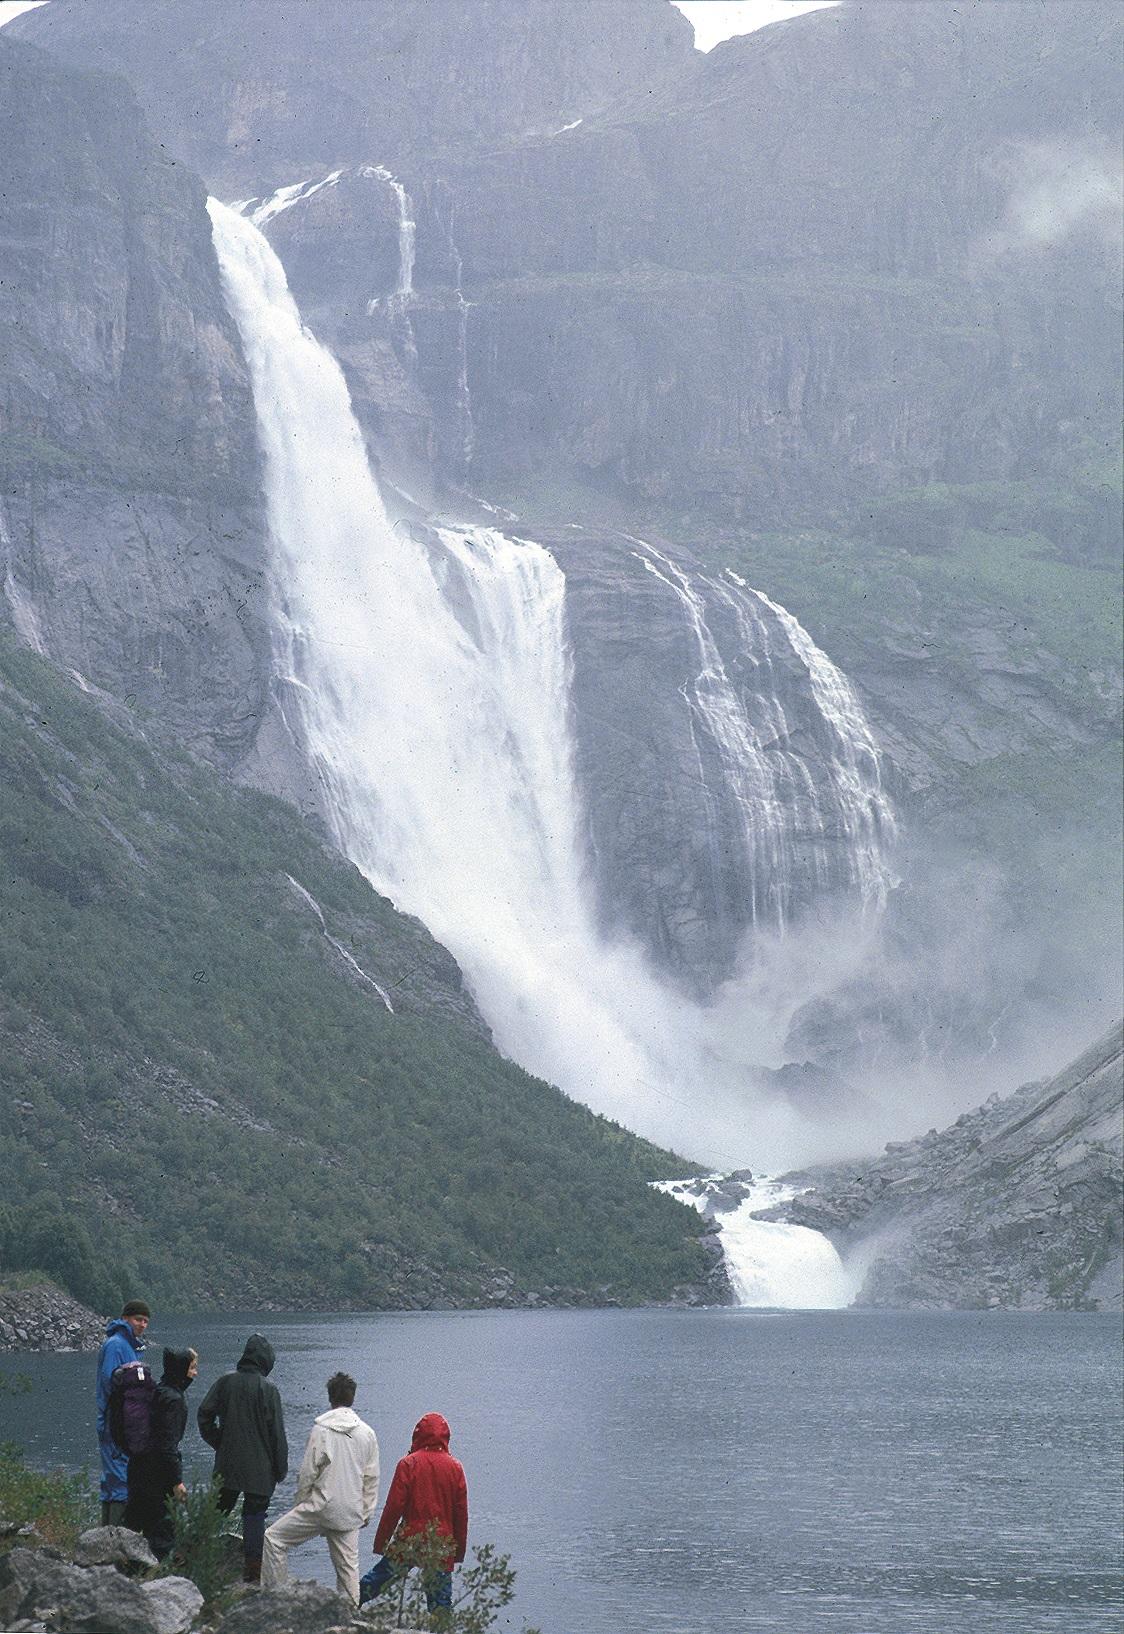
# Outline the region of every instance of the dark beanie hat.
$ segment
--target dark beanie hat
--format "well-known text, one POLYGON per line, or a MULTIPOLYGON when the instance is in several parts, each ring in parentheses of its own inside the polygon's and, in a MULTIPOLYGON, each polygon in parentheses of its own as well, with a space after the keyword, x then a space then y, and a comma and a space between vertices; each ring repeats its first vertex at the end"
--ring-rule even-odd
POLYGON ((125 1318, 136 1316, 141 1316, 151 1319, 151 1313, 147 1304, 142 1300, 129 1300, 123 1306, 121 1316, 125 1318))

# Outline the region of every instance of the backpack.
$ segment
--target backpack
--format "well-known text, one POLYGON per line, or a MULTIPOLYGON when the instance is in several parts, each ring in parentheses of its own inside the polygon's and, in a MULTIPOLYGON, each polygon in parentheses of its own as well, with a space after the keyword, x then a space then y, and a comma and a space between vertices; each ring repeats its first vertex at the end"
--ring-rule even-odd
POLYGON ((117 1367, 111 1376, 108 1413, 110 1435, 117 1447, 130 1455, 148 1451, 152 1443, 152 1412, 156 1391, 156 1382, 149 1367, 142 1361, 117 1367))

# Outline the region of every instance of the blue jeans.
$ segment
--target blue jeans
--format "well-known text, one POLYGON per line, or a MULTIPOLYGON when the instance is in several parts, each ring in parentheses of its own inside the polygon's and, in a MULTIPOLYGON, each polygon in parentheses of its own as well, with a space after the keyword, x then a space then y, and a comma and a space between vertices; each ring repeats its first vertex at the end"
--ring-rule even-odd
MULTIPOLYGON (((383 1555, 360 1581, 360 1606, 364 1605, 377 1596, 391 1582, 402 1577, 409 1568, 404 1568, 383 1555)), ((428 1611, 452 1608, 452 1571, 433 1570, 424 1574, 423 1583, 428 1611)))
MULTIPOLYGON (((242 1493, 243 1503, 242 1519, 243 1535, 243 1557, 246 1562, 260 1562, 263 1554, 266 1519, 270 1495, 242 1493)), ((234 1509, 240 1494, 238 1490, 223 1487, 220 1492, 218 1505, 221 1513, 228 1514, 234 1509)))

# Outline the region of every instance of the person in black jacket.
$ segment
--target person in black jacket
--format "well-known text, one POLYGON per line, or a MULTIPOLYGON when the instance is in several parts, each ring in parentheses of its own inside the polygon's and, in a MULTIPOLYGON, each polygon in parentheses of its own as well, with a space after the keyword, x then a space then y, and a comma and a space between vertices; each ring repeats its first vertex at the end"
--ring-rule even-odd
POLYGON ((193 1349, 175 1350, 166 1348, 163 1352, 163 1373, 152 1402, 150 1420, 150 1444, 147 1450, 133 1453, 128 1460, 128 1497, 124 1515, 124 1526, 143 1534, 158 1559, 162 1559, 170 1552, 174 1537, 174 1522, 167 1502, 171 1497, 182 1498, 185 1494, 180 1446, 187 1422, 186 1390, 198 1372, 198 1355, 193 1349))
POLYGON ((279 1392, 267 1379, 276 1359, 271 1345, 260 1333, 250 1336, 235 1372, 223 1375, 211 1388, 198 1410, 197 1421, 201 1437, 216 1450, 214 1473, 221 1486, 219 1506, 229 1514, 241 1494, 243 1501, 243 1577, 246 1582, 259 1582, 267 1512, 274 1487, 287 1475, 288 1452, 279 1392))

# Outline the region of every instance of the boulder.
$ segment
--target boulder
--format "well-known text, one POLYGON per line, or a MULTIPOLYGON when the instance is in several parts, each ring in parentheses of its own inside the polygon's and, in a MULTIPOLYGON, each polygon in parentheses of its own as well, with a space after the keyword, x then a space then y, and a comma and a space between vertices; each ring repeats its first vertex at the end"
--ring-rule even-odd
POLYGON ((341 1628, 350 1629, 357 1621, 357 1614, 350 1602, 332 1590, 316 1583, 295 1583, 283 1589, 248 1595, 237 1603, 220 1623, 221 1634, 325 1634, 341 1628))
POLYGON ((112 1567, 77 1567, 61 1559, 55 1551, 16 1548, 0 1558, 0 1625, 6 1628, 40 1619, 62 1634, 161 1634, 149 1604, 141 1589, 112 1567))
POLYGON ((147 1542, 141 1534, 123 1526, 98 1526, 87 1530, 80 1535, 74 1553, 74 1562, 80 1566, 112 1566, 131 1575, 156 1567, 158 1562, 147 1542))
POLYGON ((171 1576, 140 1584, 141 1592, 147 1600, 157 1634, 188 1634, 203 1605, 204 1596, 194 1582, 185 1577, 171 1576))

